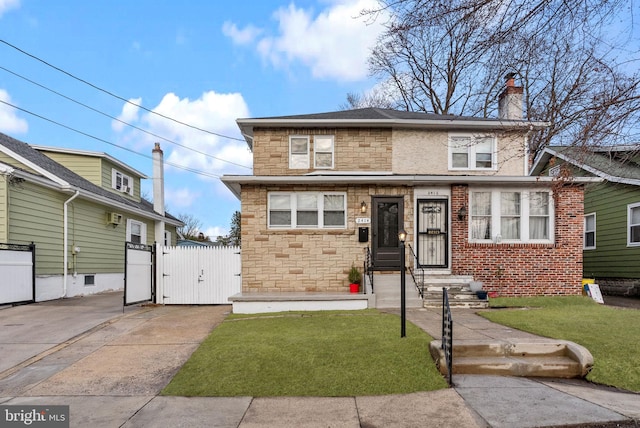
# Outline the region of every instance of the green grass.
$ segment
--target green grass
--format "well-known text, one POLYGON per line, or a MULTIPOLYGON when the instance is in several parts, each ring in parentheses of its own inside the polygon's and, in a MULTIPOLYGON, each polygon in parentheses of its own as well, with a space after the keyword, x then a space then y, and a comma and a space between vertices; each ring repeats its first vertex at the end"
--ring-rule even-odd
POLYGON ((510 307, 515 309, 494 310, 479 313, 491 321, 546 337, 572 341, 586 347, 594 357, 594 367, 587 377, 591 381, 632 391, 640 392, 640 367, 638 362, 640 357, 640 310, 607 307, 596 303, 590 297, 575 296, 569 297, 501 298, 491 299, 491 307, 510 307))
POLYGON ((428 350, 428 343, 433 339, 413 324, 407 322, 406 337, 401 339, 399 317, 372 310, 358 311, 318 312, 267 314, 255 316, 231 315, 211 333, 163 391, 162 395, 199 396, 353 396, 405 393, 446 388, 446 382, 436 369, 428 350))

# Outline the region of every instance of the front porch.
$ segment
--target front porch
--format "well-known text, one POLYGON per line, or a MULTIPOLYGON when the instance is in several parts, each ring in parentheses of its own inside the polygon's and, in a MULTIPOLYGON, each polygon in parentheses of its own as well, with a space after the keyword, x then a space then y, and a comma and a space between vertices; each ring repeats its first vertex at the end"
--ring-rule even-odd
MULTIPOLYGON (((370 308, 391 309, 397 309, 401 308, 400 272, 390 273, 373 273, 373 285, 369 276, 364 275, 360 293, 285 292, 277 293, 241 293, 231 296, 229 300, 233 306, 233 312, 245 314, 296 311, 345 310, 357 310, 370 308)), ((441 275, 427 275, 423 278, 419 275, 415 276, 418 285, 414 280, 411 274, 407 273, 405 278, 406 288, 406 308, 442 307, 442 287, 449 289, 450 306, 466 308, 488 308, 488 301, 479 299, 469 288, 469 283, 474 278, 467 276, 441 275), (422 298, 419 291, 423 292, 422 298)))

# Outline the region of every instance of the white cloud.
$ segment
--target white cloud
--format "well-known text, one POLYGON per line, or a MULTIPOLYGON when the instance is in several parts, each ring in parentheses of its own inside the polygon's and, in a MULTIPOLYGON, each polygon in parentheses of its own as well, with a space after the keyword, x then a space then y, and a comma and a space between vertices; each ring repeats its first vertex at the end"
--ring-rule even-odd
MULTIPOLYGON (((128 122, 171 141, 164 141, 145 133, 135 130, 115 130, 121 133, 121 143, 135 146, 135 150, 144 152, 156 142, 160 142, 165 155, 165 162, 206 173, 210 178, 228 173, 236 173, 251 174, 250 168, 244 168, 238 165, 251 166, 252 158, 245 142, 236 140, 241 137, 235 121, 238 117, 249 117, 249 110, 242 96, 238 93, 220 94, 213 91, 203 93, 199 99, 181 98, 173 93, 166 94, 157 106, 151 109, 162 116, 146 112, 134 112, 124 105, 121 117, 127 116, 128 122), (186 126, 161 116, 169 117, 193 127, 186 126), (230 136, 237 139, 224 138, 230 136)), ((185 172, 170 165, 165 170, 175 172, 185 172)))
POLYGON ((236 24, 227 21, 223 25, 222 31, 224 35, 232 39, 235 44, 242 45, 247 45, 253 42, 262 32, 262 30, 252 25, 249 25, 240 31, 236 24))
POLYGON ((121 122, 131 123, 136 122, 139 118, 138 114, 140 109, 137 105, 141 105, 142 98, 137 98, 133 99, 129 99, 129 103, 124 104, 121 112, 118 117, 119 121, 113 120, 111 126, 114 131, 119 132, 123 130, 126 125, 121 122))
MULTIPOLYGON (((8 133, 26 133, 28 130, 28 125, 27 121, 21 118, 16 115, 17 111, 14 108, 3 103, 0 103, 0 131, 8 133)), ((15 105, 7 91, 0 89, 0 100, 7 102, 15 105)))
POLYGON ((203 232, 205 236, 210 237, 208 238, 212 241, 216 241, 217 236, 225 236, 228 234, 228 230, 224 228, 217 226, 213 227, 210 227, 206 228, 203 232))
POLYGON ((173 209, 177 208, 179 209, 191 207, 201 196, 201 192, 195 192, 188 188, 181 188, 177 189, 169 188, 165 188, 165 203, 173 209))
POLYGON ((5 13, 11 10, 12 9, 16 9, 20 7, 20 0, 0 0, 0 18, 5 13))
MULTIPOLYGON (((386 20, 386 16, 379 16, 377 20, 370 22, 360 15, 361 10, 376 8, 378 4, 376 0, 344 0, 330 3, 327 8, 316 15, 309 9, 298 8, 293 3, 276 11, 273 16, 278 23, 278 34, 274 36, 266 36, 256 41, 256 49, 263 59, 277 68, 285 68, 298 64, 308 67, 315 78, 322 79, 335 79, 343 81, 353 81, 362 80, 368 77, 367 60, 370 50, 383 30, 382 23, 386 20)), ((225 33, 236 42, 240 34, 254 27, 250 25, 239 31, 235 24, 225 23, 225 33)))

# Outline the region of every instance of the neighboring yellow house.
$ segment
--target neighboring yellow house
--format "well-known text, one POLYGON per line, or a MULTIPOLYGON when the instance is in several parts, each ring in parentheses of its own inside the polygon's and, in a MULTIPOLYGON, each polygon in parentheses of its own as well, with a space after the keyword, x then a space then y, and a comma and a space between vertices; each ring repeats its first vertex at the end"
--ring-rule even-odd
MULTIPOLYGON (((105 153, 47 147, 33 146, 0 133, 0 243, 23 244, 35 243, 36 301, 67 297, 124 288, 125 241, 149 244, 159 242, 175 246, 177 228, 183 224, 176 218, 164 212, 164 200, 156 201, 155 205, 140 196, 140 180, 148 177, 105 153)), ((158 145, 154 150, 154 164, 162 165, 162 152, 158 145)))

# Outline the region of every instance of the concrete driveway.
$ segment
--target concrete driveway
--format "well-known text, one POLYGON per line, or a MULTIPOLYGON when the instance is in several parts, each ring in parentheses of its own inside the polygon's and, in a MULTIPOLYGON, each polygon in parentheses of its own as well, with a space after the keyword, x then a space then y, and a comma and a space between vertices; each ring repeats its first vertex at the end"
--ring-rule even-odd
POLYGON ((122 309, 122 292, 116 292, 0 309, 0 397, 42 395, 46 396, 99 395, 120 396, 143 395, 153 396, 159 393, 212 329, 221 322, 230 310, 231 306, 171 306, 139 305, 122 309))

